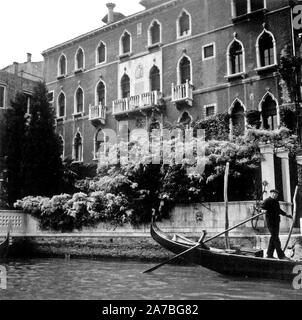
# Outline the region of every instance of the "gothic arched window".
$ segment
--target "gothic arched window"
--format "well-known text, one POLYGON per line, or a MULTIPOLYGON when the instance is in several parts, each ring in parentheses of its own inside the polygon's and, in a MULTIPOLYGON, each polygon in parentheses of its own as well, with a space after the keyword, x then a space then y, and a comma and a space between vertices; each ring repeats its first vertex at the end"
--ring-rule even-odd
POLYGON ((102 42, 101 42, 98 47, 97 50, 97 63, 101 63, 105 62, 106 58, 106 47, 104 43, 102 42))
POLYGON ((76 70, 83 69, 84 67, 84 53, 82 49, 80 48, 79 48, 76 55, 76 70))
POLYGON ((78 132, 75 137, 74 140, 74 146, 73 144, 74 150, 74 157, 73 157, 75 162, 82 162, 83 160, 83 143, 81 134, 78 132))
POLYGON ((126 98, 130 96, 130 79, 128 75, 126 74, 124 74, 121 80, 121 88, 122 98, 126 98))
POLYGON ((242 46, 238 41, 234 41, 229 50, 230 71, 230 74, 235 74, 240 73, 244 71, 243 50, 242 46))
POLYGON ((84 110, 84 97, 83 90, 80 88, 78 88, 76 92, 76 102, 75 106, 76 108, 75 113, 82 113, 84 110))
POLYGON ((232 134, 237 135, 243 135, 245 132, 245 116, 244 112, 245 112, 244 108, 238 100, 234 105, 231 113, 232 129, 232 134))
POLYGON ((191 63, 189 59, 185 56, 181 59, 179 65, 180 83, 182 84, 186 83, 187 79, 190 83, 191 81, 191 63))
POLYGON ((100 105, 105 106, 105 103, 106 99, 105 101, 106 95, 105 90, 105 86, 103 82, 104 81, 100 81, 97 86, 96 94, 97 96, 97 104, 100 105))
POLYGON ((151 91, 160 91, 161 86, 160 79, 160 71, 157 66, 153 66, 150 71, 150 85, 151 91))
POLYGON ((58 117, 63 117, 65 116, 66 100, 65 94, 63 92, 61 93, 60 94, 58 98, 58 108, 57 113, 58 117))
POLYGON ((66 69, 67 61, 65 55, 61 55, 60 59, 59 60, 59 64, 58 68, 59 66, 58 75, 61 76, 66 75, 66 71, 67 67, 66 69))

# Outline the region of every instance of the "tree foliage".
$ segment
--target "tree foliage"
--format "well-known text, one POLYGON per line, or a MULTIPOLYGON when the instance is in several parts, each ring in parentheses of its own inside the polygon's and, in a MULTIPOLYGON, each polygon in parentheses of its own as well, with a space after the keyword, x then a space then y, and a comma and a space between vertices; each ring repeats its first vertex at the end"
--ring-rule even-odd
POLYGON ((54 111, 48 102, 46 85, 43 83, 38 83, 34 89, 33 95, 31 99, 30 110, 27 110, 27 98, 23 93, 18 93, 15 99, 12 103, 12 107, 8 112, 6 117, 7 129, 6 127, 7 155, 8 177, 8 194, 10 205, 17 199, 29 195, 49 196, 58 193, 62 180, 63 171, 61 155, 62 152, 59 138, 55 131, 54 111))

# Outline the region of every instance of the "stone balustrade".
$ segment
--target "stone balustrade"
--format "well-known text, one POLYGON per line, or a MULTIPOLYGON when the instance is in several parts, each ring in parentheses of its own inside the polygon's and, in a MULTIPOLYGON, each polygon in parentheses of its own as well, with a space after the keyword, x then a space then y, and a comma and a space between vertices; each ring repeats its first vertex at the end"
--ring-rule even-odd
POLYGON ((160 104, 160 100, 162 97, 162 93, 158 91, 151 91, 153 92, 148 92, 138 95, 131 96, 127 98, 119 99, 113 101, 113 115, 115 115, 132 112, 145 109, 156 106, 160 104))

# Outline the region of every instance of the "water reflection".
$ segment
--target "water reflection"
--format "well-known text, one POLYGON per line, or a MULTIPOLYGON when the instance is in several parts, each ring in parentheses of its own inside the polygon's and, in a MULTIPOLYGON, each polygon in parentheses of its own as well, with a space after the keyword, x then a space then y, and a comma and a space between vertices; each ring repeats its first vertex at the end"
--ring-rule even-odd
POLYGON ((164 266, 150 274, 142 274, 144 270, 150 268, 153 264, 134 262, 81 260, 41 259, 9 262, 4 264, 7 269, 8 278, 7 282, 8 286, 7 290, 0 291, 0 299, 23 299, 27 300, 46 299, 55 299, 67 300, 71 299, 92 300, 122 300, 126 299, 133 300, 165 300, 239 299, 281 299, 302 300, 302 290, 294 291, 289 283, 273 281, 225 277, 197 266, 164 266))

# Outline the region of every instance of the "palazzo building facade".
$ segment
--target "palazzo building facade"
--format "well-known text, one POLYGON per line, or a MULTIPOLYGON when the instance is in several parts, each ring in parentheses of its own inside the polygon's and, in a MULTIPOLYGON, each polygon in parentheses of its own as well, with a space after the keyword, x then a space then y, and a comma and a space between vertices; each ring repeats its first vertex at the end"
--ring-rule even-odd
POLYGON ((56 109, 57 117, 57 130, 61 137, 65 157, 70 157, 76 162, 90 163, 98 159, 98 150, 106 140, 103 130, 107 128, 120 132, 125 128, 133 129, 142 128, 149 130, 162 127, 167 123, 182 123, 186 125, 192 121, 209 117, 222 112, 228 112, 231 116, 230 125, 231 133, 235 126, 242 134, 246 129, 246 111, 257 110, 261 112, 261 123, 263 128, 270 130, 276 129, 280 124, 281 91, 277 69, 282 49, 287 45, 292 46, 291 10, 287 0, 141 0, 145 10, 127 17, 115 11, 115 4, 107 3, 108 13, 102 21, 106 24, 99 28, 43 51, 45 63, 45 78, 50 94, 50 100, 56 109))

